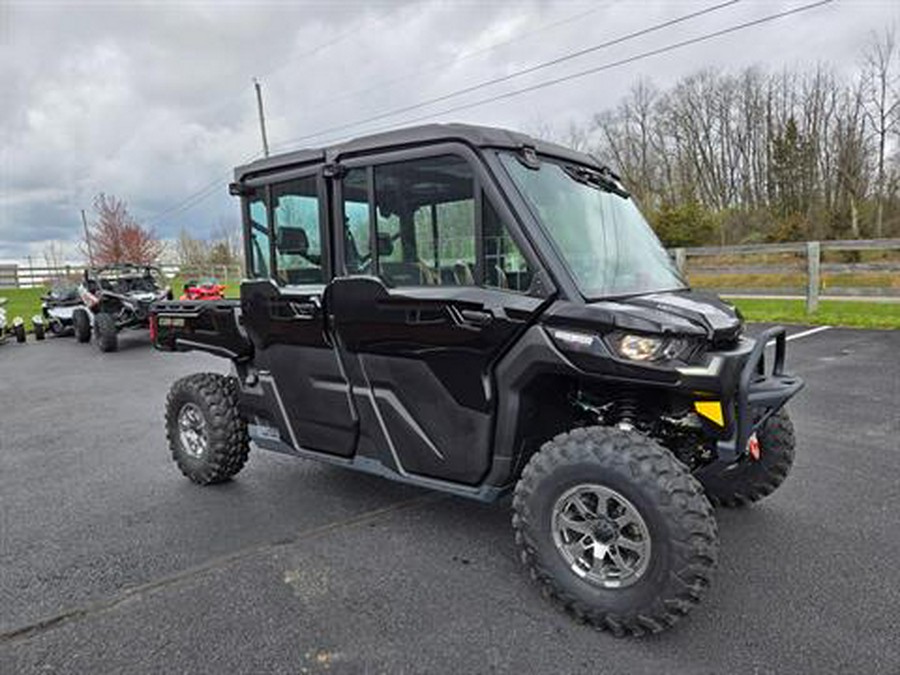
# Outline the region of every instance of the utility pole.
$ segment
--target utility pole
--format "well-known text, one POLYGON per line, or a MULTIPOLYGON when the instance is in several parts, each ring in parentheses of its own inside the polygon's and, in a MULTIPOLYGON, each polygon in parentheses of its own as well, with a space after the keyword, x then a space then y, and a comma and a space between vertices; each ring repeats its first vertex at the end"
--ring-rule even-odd
POLYGON ((86 218, 85 210, 81 208, 81 216, 83 224, 84 230, 85 239, 88 251, 89 259, 89 263, 92 268, 94 263, 93 258, 91 242, 89 230, 86 218))
POLYGON ((261 135, 264 155, 265 157, 269 157, 269 148, 267 138, 263 105, 260 82, 255 77, 253 80, 255 88, 257 100, 261 135))

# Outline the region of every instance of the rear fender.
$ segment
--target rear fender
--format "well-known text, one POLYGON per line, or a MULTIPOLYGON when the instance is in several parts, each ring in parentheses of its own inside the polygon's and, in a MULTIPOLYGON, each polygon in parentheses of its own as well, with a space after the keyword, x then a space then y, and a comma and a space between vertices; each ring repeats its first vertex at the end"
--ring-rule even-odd
POLYGON ((228 358, 237 362, 244 362, 252 358, 253 347, 239 323, 240 303, 236 299, 216 302, 206 301, 158 302, 151 307, 150 326, 151 337, 154 347, 162 351, 186 351, 197 350, 228 358))

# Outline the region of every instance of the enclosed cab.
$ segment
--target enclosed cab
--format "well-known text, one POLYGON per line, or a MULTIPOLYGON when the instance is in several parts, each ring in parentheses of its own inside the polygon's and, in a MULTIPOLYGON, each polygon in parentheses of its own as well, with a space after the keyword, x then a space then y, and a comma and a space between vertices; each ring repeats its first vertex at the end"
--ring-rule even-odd
POLYGON ((232 359, 233 378, 202 374, 176 383, 169 400, 169 440, 182 472, 201 484, 227 479, 243 466, 250 440, 259 447, 346 466, 476 499, 493 500, 514 489, 515 524, 525 560, 563 605, 618 634, 665 628, 699 599, 715 560, 715 529, 708 500, 732 505, 761 498, 781 484, 793 455, 793 434, 783 405, 803 384, 784 372, 784 330, 774 329, 757 342, 743 336, 743 321, 733 306, 689 288, 613 171, 592 157, 505 130, 457 125, 433 125, 371 136, 333 147, 268 158, 237 169, 230 191, 241 199, 247 272, 238 302, 157 303, 151 327, 158 349, 200 349, 232 359), (210 405, 232 409, 228 434, 216 433, 210 405), (764 352, 769 339, 776 348, 772 367, 766 370, 764 352))

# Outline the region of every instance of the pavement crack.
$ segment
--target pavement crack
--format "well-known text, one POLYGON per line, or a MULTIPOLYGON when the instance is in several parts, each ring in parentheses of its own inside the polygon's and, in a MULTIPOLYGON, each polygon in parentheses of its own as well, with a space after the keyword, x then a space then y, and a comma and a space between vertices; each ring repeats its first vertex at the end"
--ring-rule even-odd
POLYGON ((447 496, 439 493, 430 493, 303 531, 292 537, 245 548, 210 559, 203 563, 148 582, 124 589, 107 598, 71 608, 22 626, 0 633, 0 645, 27 640, 68 623, 110 611, 130 600, 139 599, 146 594, 165 588, 173 587, 199 576, 255 555, 273 551, 343 529, 350 528, 376 520, 382 516, 447 498, 447 496))

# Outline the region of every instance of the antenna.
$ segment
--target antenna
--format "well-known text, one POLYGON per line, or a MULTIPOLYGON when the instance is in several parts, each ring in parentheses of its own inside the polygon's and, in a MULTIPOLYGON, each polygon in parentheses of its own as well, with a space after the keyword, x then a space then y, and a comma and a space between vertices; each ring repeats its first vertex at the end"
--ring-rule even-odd
POLYGON ((255 77, 253 81, 256 93, 262 143, 264 156, 269 158, 269 149, 266 130, 263 104, 260 83, 255 77))

